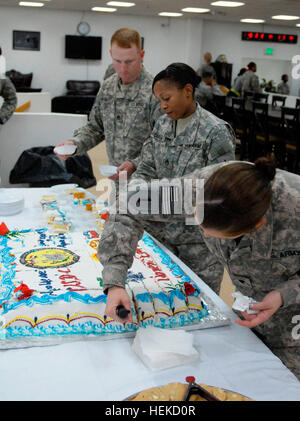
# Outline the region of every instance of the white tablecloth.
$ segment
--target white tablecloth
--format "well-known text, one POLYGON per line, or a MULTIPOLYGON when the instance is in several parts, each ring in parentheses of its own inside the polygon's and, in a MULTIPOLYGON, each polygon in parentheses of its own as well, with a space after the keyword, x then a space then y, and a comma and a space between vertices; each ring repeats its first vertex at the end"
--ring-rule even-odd
MULTIPOLYGON (((199 360, 190 364, 157 372, 150 371, 141 361, 131 349, 133 339, 126 338, 109 340, 95 339, 62 344, 48 347, 38 347, 0 351, 0 400, 67 400, 71 401, 84 400, 117 401, 146 388, 153 387, 171 382, 185 382, 185 376, 194 376, 196 381, 236 391, 257 400, 279 401, 290 400, 300 400, 300 383, 296 378, 268 349, 249 329, 241 327, 234 322, 235 316, 231 309, 194 274, 175 257, 176 262, 197 282, 200 287, 218 306, 220 310, 233 321, 229 326, 193 331, 195 346, 199 353, 199 360)), ((11 192, 18 192, 25 196, 25 209, 18 215, 6 217, 0 216, 0 223, 4 220, 10 229, 36 227, 42 223, 42 213, 38 203, 42 194, 49 193, 49 189, 10 189, 11 192)))

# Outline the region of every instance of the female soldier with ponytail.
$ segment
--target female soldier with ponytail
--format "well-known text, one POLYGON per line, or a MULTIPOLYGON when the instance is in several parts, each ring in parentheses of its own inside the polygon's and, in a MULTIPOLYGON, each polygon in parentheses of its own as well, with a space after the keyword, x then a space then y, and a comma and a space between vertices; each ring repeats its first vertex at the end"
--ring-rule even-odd
MULTIPOLYGON (((276 169, 273 163, 265 158, 260 158, 254 164, 243 162, 236 162, 228 164, 208 167, 198 172, 197 177, 205 178, 204 195, 204 216, 200 225, 205 243, 209 249, 225 266, 236 289, 245 295, 253 298, 256 302, 250 308, 259 312, 253 316, 243 312, 244 320, 236 319, 237 324, 251 328, 300 380, 300 176, 276 169)), ((201 203, 196 207, 196 217, 201 214, 201 203)))

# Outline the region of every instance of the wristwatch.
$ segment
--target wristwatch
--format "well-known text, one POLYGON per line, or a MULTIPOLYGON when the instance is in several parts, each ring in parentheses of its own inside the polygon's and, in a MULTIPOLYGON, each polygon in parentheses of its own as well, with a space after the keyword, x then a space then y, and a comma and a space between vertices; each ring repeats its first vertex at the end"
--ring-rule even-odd
POLYGON ((79 22, 79 24, 77 26, 77 30, 80 35, 87 35, 90 31, 90 26, 87 22, 81 21, 83 22, 79 22))

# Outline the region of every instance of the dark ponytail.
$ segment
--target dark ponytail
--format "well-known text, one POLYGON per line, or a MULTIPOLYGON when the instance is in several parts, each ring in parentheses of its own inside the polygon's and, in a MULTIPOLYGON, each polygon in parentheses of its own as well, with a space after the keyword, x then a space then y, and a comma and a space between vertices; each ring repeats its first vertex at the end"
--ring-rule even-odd
POLYGON ((176 85, 179 89, 183 89, 187 84, 191 84, 194 92, 195 88, 200 84, 201 78, 195 71, 195 70, 186 64, 182 63, 172 63, 163 70, 157 74, 154 78, 152 86, 152 90, 154 89, 155 83, 161 80, 164 80, 176 85))
MULTIPOLYGON (((216 230, 234 236, 248 232, 254 229, 256 225, 266 213, 270 205, 272 197, 271 183, 275 176, 276 172, 275 163, 267 158, 262 157, 256 160, 254 165, 250 163, 240 163, 238 162, 226 165, 217 170, 206 182, 204 188, 204 215, 202 227, 216 230)), ((196 209, 196 215, 201 214, 200 209, 196 209)))
POLYGON ((271 181, 274 179, 276 173, 276 169, 274 161, 270 159, 265 157, 261 157, 256 160, 254 164, 256 169, 260 172, 260 174, 268 180, 271 181))

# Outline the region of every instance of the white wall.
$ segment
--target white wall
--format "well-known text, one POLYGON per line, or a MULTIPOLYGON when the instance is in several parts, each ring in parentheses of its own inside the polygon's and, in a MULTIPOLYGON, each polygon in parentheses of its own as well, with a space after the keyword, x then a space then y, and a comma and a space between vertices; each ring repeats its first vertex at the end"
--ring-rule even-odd
MULTIPOLYGON (((263 78, 267 81, 273 80, 276 87, 281 81, 281 75, 286 74, 291 75, 291 65, 290 61, 285 60, 281 60, 271 59, 273 60, 267 59, 256 58, 255 62, 257 66, 257 73, 261 81, 263 78)), ((242 59, 242 66, 246 67, 249 62, 253 61, 252 57, 246 57, 242 59)), ((291 80, 289 80, 289 84, 291 87, 291 80)), ((288 78, 291 79, 291 76, 288 78)))
MULTIPOLYGON (((217 22, 219 23, 211 23, 206 20, 203 24, 202 43, 202 50, 211 52, 214 60, 220 54, 225 54, 229 63, 233 63, 233 77, 235 77, 243 65, 243 58, 247 58, 251 57, 251 61, 255 62, 259 59, 269 60, 271 65, 276 65, 276 61, 281 60, 287 61, 291 63, 292 57, 300 54, 300 29, 296 27, 273 26, 257 24, 253 25, 238 23, 237 24, 217 22), (277 33, 298 34, 298 43, 293 45, 262 42, 241 41, 241 31, 273 32, 277 33), (274 47, 274 52, 272 56, 265 56, 265 47, 274 47)), ((298 96, 298 92, 300 87, 300 79, 293 80, 290 72, 289 77, 291 88, 291 95, 298 96)), ((260 76, 258 67, 256 75, 260 76)), ((272 79, 271 76, 268 80, 272 79)))
POLYGON ((72 135, 74 131, 86 124, 87 119, 87 115, 56 113, 14 113, 12 117, 3 125, 0 131, 0 171, 1 187, 17 187, 20 185, 11 185, 9 182, 9 175, 15 164, 23 151, 32 147, 55 145, 61 141, 68 139, 72 135))
MULTIPOLYGON (((300 54, 300 39, 297 45, 284 45, 241 41, 241 31, 253 30, 271 32, 281 32, 298 34, 300 38, 300 28, 292 27, 226 23, 203 20, 199 18, 179 18, 147 17, 126 15, 118 16, 117 15, 92 12, 61 11, 41 9, 13 7, 0 7, 0 44, 7 61, 7 70, 14 68, 24 73, 34 72, 32 87, 39 88, 50 92, 52 97, 63 94, 65 90, 65 84, 68 79, 89 80, 102 80, 106 69, 111 61, 109 53, 111 35, 117 29, 127 26, 137 29, 145 39, 145 67, 154 75, 171 63, 177 61, 185 62, 197 69, 202 61, 203 53, 210 51, 214 59, 220 54, 226 54, 228 61, 233 63, 233 78, 242 66, 242 58, 265 59, 264 51, 267 46, 272 46, 275 54, 267 59, 271 62, 279 59, 291 62, 292 56, 300 54), (91 27, 90 35, 97 36, 102 36, 102 60, 96 61, 70 60, 64 58, 64 34, 76 34, 77 23, 82 20, 88 21, 91 27), (41 31, 41 51, 21 51, 12 49, 12 30, 41 31)), ((297 95, 300 87, 300 79, 292 81, 290 76, 292 95, 297 95)))
POLYGON ((107 67, 111 62, 109 53, 110 39, 114 31, 122 27, 131 27, 139 31, 145 39, 145 67, 154 75, 172 62, 179 61, 191 63, 197 67, 200 61, 201 53, 199 46, 201 42, 202 20, 196 20, 186 19, 180 20, 158 17, 116 16, 100 13, 90 12, 86 13, 65 11, 45 10, 26 8, 0 7, 0 44, 7 62, 6 66, 7 70, 14 69, 25 73, 34 72, 32 87, 40 88, 51 93, 52 97, 62 94, 65 90, 65 84, 68 79, 89 80, 102 80, 107 67), (64 34, 76 34, 77 23, 82 20, 88 21, 91 27, 90 36, 102 36, 102 61, 69 60, 64 58, 64 34), (41 31, 41 51, 21 51, 12 49, 12 30, 41 31))
MULTIPOLYGON (((51 112, 51 97, 49 92, 37 92, 39 93, 31 92, 25 93, 17 92, 17 108, 21 106, 30 101, 30 105, 28 109, 27 109, 22 112, 37 113, 47 113, 51 112)), ((0 108, 4 101, 2 96, 0 99, 0 108)))

